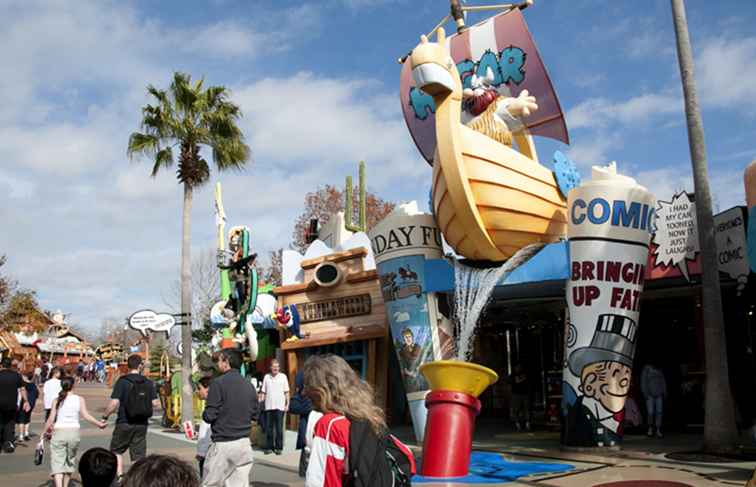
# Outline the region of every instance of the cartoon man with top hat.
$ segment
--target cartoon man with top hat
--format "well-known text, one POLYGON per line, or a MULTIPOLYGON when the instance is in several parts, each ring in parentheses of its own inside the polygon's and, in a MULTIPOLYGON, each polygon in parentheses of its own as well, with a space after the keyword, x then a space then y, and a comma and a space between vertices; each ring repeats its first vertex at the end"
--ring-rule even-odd
MULTIPOLYGON (((610 314, 600 314, 598 319, 595 333, 589 346, 576 349, 569 355, 568 362, 569 371, 580 379, 579 392, 573 404, 568 407, 564 440, 566 444, 574 446, 615 446, 621 441, 625 402, 629 391, 637 328, 636 322, 626 316, 610 314)), ((565 387, 571 387, 565 382, 565 387)))

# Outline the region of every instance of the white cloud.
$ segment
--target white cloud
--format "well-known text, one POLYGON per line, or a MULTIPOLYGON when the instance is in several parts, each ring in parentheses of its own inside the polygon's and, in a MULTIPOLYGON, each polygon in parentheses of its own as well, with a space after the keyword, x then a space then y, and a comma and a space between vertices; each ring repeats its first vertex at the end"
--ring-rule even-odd
MULTIPOLYGON (((659 200, 671 201, 673 195, 681 191, 694 192, 693 180, 690 165, 664 166, 652 169, 638 171, 631 174, 641 185, 646 186, 659 200)), ((734 206, 745 205, 745 195, 742 172, 735 171, 728 168, 710 168, 709 185, 713 200, 713 210, 715 214, 728 209, 734 206)))
POLYGON ((624 101, 614 101, 604 98, 595 98, 584 101, 569 109, 566 114, 566 120, 570 129, 591 128, 604 128, 611 125, 619 124, 639 126, 643 124, 647 124, 652 120, 674 114, 682 114, 683 108, 683 103, 680 97, 665 93, 648 93, 633 97, 624 101))
POLYGON ((603 165, 611 161, 612 154, 616 155, 622 144, 619 136, 611 133, 602 133, 597 136, 589 137, 584 136, 576 137, 573 141, 569 149, 566 151, 569 158, 574 161, 577 166, 585 171, 593 165, 603 165))
MULTIPOLYGON (((276 13, 271 18, 286 20, 287 29, 258 29, 234 19, 205 27, 176 29, 144 17, 121 2, 89 2, 63 3, 24 2, 0 7, 0 56, 9 61, 0 66, 0 209, 0 252, 9 254, 8 271, 27 286, 37 289, 43 306, 72 312, 79 323, 92 328, 105 316, 125 316, 139 307, 162 307, 162 294, 178 276, 181 229, 181 190, 171 169, 149 179, 151 164, 146 159, 129 163, 125 150, 129 133, 138 128, 139 108, 146 100, 144 86, 148 83, 164 84, 174 67, 214 65, 216 58, 236 62, 263 54, 258 45, 263 35, 276 39, 276 50, 287 49, 318 32, 318 7, 303 6, 276 13), (201 39, 189 42, 187 32, 201 39)), ((345 174, 357 175, 357 161, 367 160, 368 187, 392 199, 401 194, 427 198, 427 189, 416 183, 430 176, 430 168, 418 155, 403 123, 394 90, 370 79, 340 79, 302 73, 286 78, 275 77, 237 84, 231 96, 244 110, 243 127, 256 159, 245 172, 220 176, 229 223, 251 225, 255 251, 261 254, 289 244, 294 218, 302 210, 303 194, 325 183, 342 185, 345 174)), ((195 192, 192 216, 192 242, 197 249, 215 246, 212 184, 195 192)))
POLYGON ((756 37, 730 38, 723 36, 706 39, 697 50, 698 54, 695 60, 697 82, 700 88, 699 97, 702 104, 719 108, 731 108, 745 111, 751 114, 756 106, 756 43, 756 37))

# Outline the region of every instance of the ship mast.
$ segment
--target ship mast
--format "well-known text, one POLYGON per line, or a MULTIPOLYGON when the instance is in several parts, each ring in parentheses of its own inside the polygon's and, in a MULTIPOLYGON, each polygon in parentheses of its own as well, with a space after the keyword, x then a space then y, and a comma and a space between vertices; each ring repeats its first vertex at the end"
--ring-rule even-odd
MULTIPOLYGON (((519 3, 513 3, 489 5, 477 6, 470 6, 462 5, 460 0, 450 0, 450 13, 445 16, 441 20, 426 36, 430 39, 437 31, 441 27, 453 19, 455 23, 458 34, 468 29, 465 23, 465 14, 468 12, 475 12, 495 10, 503 10, 507 11, 515 9, 523 10, 534 4, 534 0, 524 0, 519 3)), ((398 59, 399 64, 403 64, 412 52, 398 59)))

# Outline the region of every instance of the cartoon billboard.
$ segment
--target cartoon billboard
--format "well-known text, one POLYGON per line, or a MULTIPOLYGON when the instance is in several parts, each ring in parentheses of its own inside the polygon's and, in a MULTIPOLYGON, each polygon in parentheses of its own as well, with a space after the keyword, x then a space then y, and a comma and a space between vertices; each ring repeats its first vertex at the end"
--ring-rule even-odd
POLYGON ((568 446, 591 447, 615 446, 621 442, 625 402, 629 391, 637 335, 641 293, 643 289, 651 235, 653 229, 655 197, 631 178, 618 175, 614 163, 606 167, 593 167, 593 179, 570 191, 568 199, 569 219, 570 278, 567 285, 567 301, 569 310, 565 346, 566 363, 563 372, 563 444, 568 446))
POLYGON ((406 392, 416 438, 422 442, 427 415, 425 398, 429 390, 427 381, 419 371, 420 366, 431 361, 451 358, 454 348, 452 340, 452 329, 450 321, 440 313, 435 293, 428 293, 425 278, 425 260, 438 259, 443 255, 440 231, 436 226, 433 216, 418 211, 417 204, 413 203, 401 205, 369 232, 394 346, 401 369, 402 380, 406 392))

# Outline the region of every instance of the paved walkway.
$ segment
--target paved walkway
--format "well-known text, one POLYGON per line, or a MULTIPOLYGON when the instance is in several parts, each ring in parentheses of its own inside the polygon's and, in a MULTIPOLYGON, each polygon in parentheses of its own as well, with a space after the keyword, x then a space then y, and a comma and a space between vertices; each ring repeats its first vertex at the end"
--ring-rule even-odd
MULTIPOLYGON (((693 435, 671 435, 663 440, 648 439, 643 436, 627 436, 622 451, 600 454, 564 452, 559 449, 558 434, 545 432, 531 433, 497 433, 506 429, 499 423, 482 420, 477 429, 475 450, 491 452, 505 461, 515 462, 515 468, 523 462, 545 464, 568 464, 574 468, 566 472, 535 474, 509 482, 490 479, 484 484, 463 484, 468 485, 497 485, 543 487, 571 486, 612 487, 706 487, 743 486, 756 466, 756 462, 743 462, 712 464, 675 461, 665 457, 668 452, 695 450, 699 445, 700 437, 693 435)), ((299 453, 293 450, 295 435, 288 432, 283 456, 265 455, 260 451, 255 451, 256 463, 251 476, 251 486, 259 487, 304 486, 303 481, 296 475, 299 453)), ((49 463, 33 466, 33 452, 36 438, 27 444, 21 443, 15 454, 0 454, 0 486, 40 486, 48 480, 49 463)), ((152 453, 171 454, 194 463, 195 444, 181 435, 156 426, 151 428, 148 438, 148 451, 152 453)), ((81 452, 95 446, 108 447, 112 429, 102 431, 86 424, 82 430, 81 452)), ((109 392, 104 386, 87 385, 77 387, 76 392, 86 397, 91 409, 99 413, 103 410, 109 392)), ((42 427, 42 413, 39 409, 33 416, 32 431, 39 432, 42 427)), ((463 485, 455 482, 415 483, 429 487, 463 485)), ((412 444, 409 429, 398 429, 398 435, 412 444)), ((512 464, 500 468, 506 473, 512 464)), ((497 474, 495 466, 489 469, 490 473, 497 474)))
MULTIPOLYGON (((33 452, 40 437, 36 436, 29 442, 19 443, 14 454, 0 454, 0 486, 33 487, 44 485, 49 481, 49 454, 42 465, 36 467, 33 462, 33 452)), ((167 432, 156 425, 149 429, 148 440, 148 453, 154 453, 175 455, 195 465, 196 444, 184 439, 183 435, 167 432)), ((296 475, 296 470, 288 466, 271 467, 261 452, 255 452, 261 458, 253 468, 250 485, 256 487, 304 486, 304 482, 296 475)), ((75 387, 74 391, 86 398, 88 406, 95 416, 100 416, 104 409, 110 391, 105 386, 88 384, 75 387)), ((90 448, 98 446, 108 448, 112 432, 112 426, 105 430, 100 430, 82 421, 80 454, 90 448)), ((44 411, 39 403, 33 415, 31 429, 33 433, 39 433, 43 427, 44 411)))

